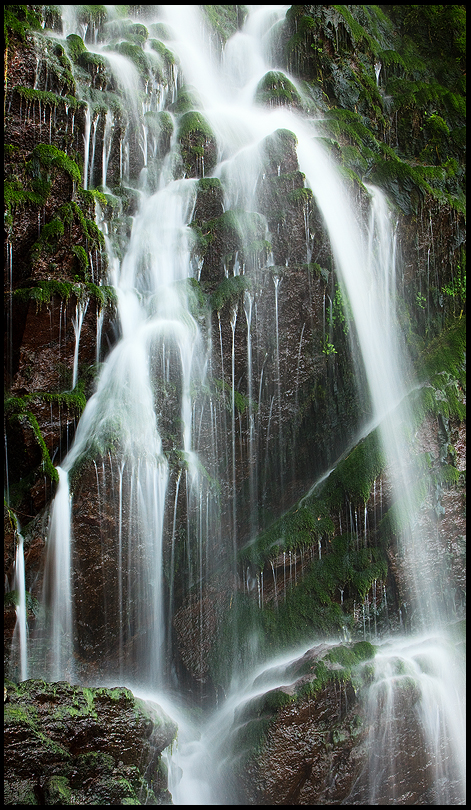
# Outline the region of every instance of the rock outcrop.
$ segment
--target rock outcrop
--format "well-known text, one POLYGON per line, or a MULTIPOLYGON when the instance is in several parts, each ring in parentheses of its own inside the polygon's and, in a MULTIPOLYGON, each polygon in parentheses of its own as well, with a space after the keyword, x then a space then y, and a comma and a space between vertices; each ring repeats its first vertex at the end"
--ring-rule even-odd
POLYGON ((6 682, 4 714, 4 774, 5 784, 4 801, 8 805, 43 804, 51 805, 126 804, 171 804, 166 788, 166 775, 160 760, 161 753, 175 738, 176 726, 157 705, 149 705, 135 698, 129 689, 121 688, 91 688, 74 686, 66 682, 48 683, 37 680, 27 680, 18 685, 6 682))

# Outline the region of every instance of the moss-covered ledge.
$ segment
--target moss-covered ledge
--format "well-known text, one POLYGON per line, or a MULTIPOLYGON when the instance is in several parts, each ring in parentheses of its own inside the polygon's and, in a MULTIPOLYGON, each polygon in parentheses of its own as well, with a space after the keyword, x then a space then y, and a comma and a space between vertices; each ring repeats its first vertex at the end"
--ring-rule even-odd
MULTIPOLYGON (((363 743, 366 727, 360 698, 361 690, 371 677, 374 667, 375 648, 368 641, 336 645, 321 643, 310 649, 302 656, 288 664, 266 669, 253 684, 260 689, 260 695, 240 704, 235 713, 232 733, 228 739, 228 754, 236 763, 237 775, 247 804, 303 804, 297 801, 299 790, 312 773, 314 761, 328 760, 331 766, 328 770, 334 786, 343 769, 342 758, 348 757, 354 748, 363 743), (282 775, 278 768, 274 777, 269 763, 276 762, 282 747, 285 751, 286 761, 280 765, 285 771, 282 775), (265 684, 268 691, 262 692, 265 684)), ((322 778, 317 786, 320 792, 324 786, 322 778)), ((352 768, 351 777, 353 782, 354 772, 352 768)))
POLYGON ((107 804, 155 804, 168 803, 165 776, 160 765, 160 753, 175 739, 176 725, 156 704, 151 707, 135 697, 129 689, 119 687, 111 689, 76 686, 66 682, 48 683, 41 680, 28 680, 18 684, 5 682, 4 739, 6 757, 5 772, 5 804, 107 804))

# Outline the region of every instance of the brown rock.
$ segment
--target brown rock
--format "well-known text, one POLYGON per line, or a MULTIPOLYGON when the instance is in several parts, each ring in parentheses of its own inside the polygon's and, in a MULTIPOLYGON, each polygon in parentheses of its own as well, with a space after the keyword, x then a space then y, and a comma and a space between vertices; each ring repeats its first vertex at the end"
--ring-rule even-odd
POLYGON ((150 706, 135 698, 128 689, 118 687, 113 689, 77 687, 65 682, 50 684, 40 681, 29 680, 17 685, 7 684, 7 700, 5 706, 5 804, 104 804, 141 803, 168 803, 168 796, 158 767, 161 751, 174 740, 176 726, 155 703, 150 706))

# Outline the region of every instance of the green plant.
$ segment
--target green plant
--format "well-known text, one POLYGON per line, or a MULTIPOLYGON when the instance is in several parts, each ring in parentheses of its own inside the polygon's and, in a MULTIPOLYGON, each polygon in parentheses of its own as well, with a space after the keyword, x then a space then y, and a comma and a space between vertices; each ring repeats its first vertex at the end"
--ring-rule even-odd
POLYGON ((416 303, 417 307, 423 310, 426 306, 426 299, 424 295, 420 292, 417 292, 416 297, 416 303))
POLYGON ((322 349, 322 353, 327 357, 337 354, 337 350, 333 344, 326 338, 323 345, 322 349))
MULTIPOLYGON (((54 168, 58 168, 66 172, 74 182, 81 183, 81 173, 79 168, 75 162, 62 151, 55 146, 50 144, 38 144, 33 148, 31 160, 32 164, 36 163, 48 169, 54 168)), ((34 172, 34 168, 31 170, 34 172)))

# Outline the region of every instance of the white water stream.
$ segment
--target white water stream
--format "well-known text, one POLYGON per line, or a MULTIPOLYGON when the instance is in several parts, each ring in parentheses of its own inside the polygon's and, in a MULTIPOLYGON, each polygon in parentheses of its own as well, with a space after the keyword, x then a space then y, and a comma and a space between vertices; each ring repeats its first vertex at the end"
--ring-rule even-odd
MULTIPOLYGON (((147 633, 145 660, 140 661, 140 675, 149 695, 180 723, 178 742, 167 754, 170 788, 174 804, 232 804, 234 798, 217 769, 227 775, 218 756, 229 733, 237 705, 252 695, 253 679, 242 688, 235 677, 233 692, 206 725, 190 724, 173 701, 152 689, 162 689, 166 619, 163 601, 162 538, 165 510, 170 510, 174 525, 181 478, 177 480, 175 498, 168 507, 169 467, 163 451, 159 406, 172 380, 164 375, 168 363, 178 368, 179 402, 177 449, 185 459, 186 491, 189 513, 197 515, 198 559, 187 561, 197 580, 207 562, 207 544, 217 533, 210 495, 202 476, 195 420, 195 390, 205 383, 212 352, 190 310, 185 285, 192 268, 192 236, 189 228, 196 199, 196 180, 170 180, 153 194, 142 188, 129 244, 121 262, 114 257, 121 337, 104 364, 97 386, 79 423, 73 447, 63 462, 50 522, 45 589, 53 617, 49 632, 51 660, 47 668, 50 679, 72 678, 71 507, 67 477, 79 459, 97 447, 107 452, 114 441, 119 447, 119 550, 123 555, 122 512, 134 527, 144 561, 153 561, 149 570, 140 572, 142 588, 131 597, 146 604, 138 618, 138 632, 147 633)), ((337 273, 352 313, 369 387, 373 420, 381 425, 382 439, 394 480, 396 495, 413 528, 405 533, 403 551, 409 571, 418 627, 436 630, 444 621, 433 576, 419 531, 413 527, 414 502, 411 496, 416 474, 408 449, 408 418, 403 399, 413 381, 395 324, 395 239, 387 202, 379 190, 370 189, 372 202, 369 229, 362 226, 336 170, 318 138, 314 122, 285 107, 266 108, 253 103, 257 83, 270 68, 270 33, 284 17, 288 6, 252 6, 244 29, 227 42, 222 61, 210 52, 196 6, 155 6, 174 34, 167 44, 178 57, 186 84, 194 87, 217 140, 218 162, 213 174, 223 182, 226 209, 255 210, 254 198, 261 167, 259 148, 265 138, 279 128, 296 133, 299 165, 320 210, 329 235, 337 273)), ((433 737, 436 762, 444 746, 461 781, 462 683, 451 658, 445 672, 434 664, 432 673, 417 663, 421 655, 412 638, 406 651, 395 652, 417 676, 421 721, 427 746, 433 737)), ((231 435, 229 486, 233 488, 231 548, 235 556, 237 535, 234 337, 238 317, 235 309, 232 322, 231 435)), ((122 55, 107 53, 111 68, 137 117, 136 71, 122 55)), ((371 724, 383 728, 371 743, 380 752, 394 739, 388 707, 386 723, 376 717, 371 724)), ((93 155, 93 123, 87 118, 85 151, 88 183, 98 158, 93 155)), ((394 684, 388 665, 390 653, 378 656, 379 683, 394 684)), ((101 175, 105 185, 108 169, 111 120, 108 116, 101 175)), ((277 399, 271 404, 281 417, 279 335, 276 331, 277 399)), ((428 641, 427 656, 436 663, 444 642, 428 641)), ((276 317, 286 286, 275 276, 276 317)), ((381 775, 371 766, 371 799, 373 805, 381 775)), ((254 322, 253 301, 245 298, 246 328, 254 322)), ((251 448, 250 501, 254 500, 256 468, 251 448)), ((371 689, 369 710, 374 718, 381 701, 371 689)), ((120 602, 124 589, 121 558, 118 567, 120 602)), ((77 360, 81 318, 78 312, 75 325, 77 360)), ((67 33, 76 30, 70 6, 67 33)), ((117 674, 139 691, 124 669, 117 674)), ((250 441, 253 445, 254 414, 250 412, 250 441)), ((124 655, 123 627, 120 631, 120 662, 124 655)), ((281 418, 278 419, 279 445, 283 445, 281 418)), ((251 345, 248 341, 248 367, 252 368, 251 345)), ((280 453, 280 481, 283 477, 283 460, 280 453)), ((149 148, 144 138, 144 161, 149 148)), ((446 789, 439 796, 447 803, 446 789)))

